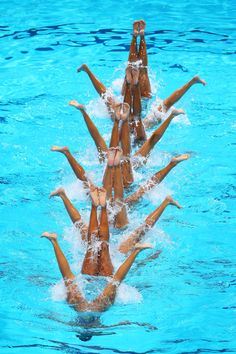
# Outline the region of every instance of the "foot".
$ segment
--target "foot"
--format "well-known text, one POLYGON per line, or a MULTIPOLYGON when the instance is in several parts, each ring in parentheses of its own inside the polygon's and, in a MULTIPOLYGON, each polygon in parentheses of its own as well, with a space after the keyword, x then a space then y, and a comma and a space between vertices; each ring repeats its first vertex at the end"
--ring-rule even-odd
POLYGON ((121 158, 123 153, 123 150, 119 147, 114 148, 116 149, 115 153, 114 162, 114 166, 118 166, 120 163, 121 158))
POLYGON ((127 103, 122 103, 121 106, 120 114, 120 118, 122 121, 126 121, 128 119, 130 111, 130 105, 127 103))
POLYGON ((65 193, 65 190, 61 187, 56 190, 50 193, 49 198, 51 198, 55 196, 60 196, 65 193))
POLYGON ((170 196, 167 196, 166 199, 169 203, 170 204, 175 206, 180 209, 182 208, 182 206, 170 196))
POLYGON ((199 83, 203 85, 204 87, 206 85, 206 81, 205 81, 198 76, 194 76, 193 79, 194 83, 199 83))
POLYGON ((82 64, 77 70, 77 72, 85 71, 86 72, 88 68, 88 67, 86 64, 82 64))
POLYGON ((49 232, 45 232, 41 234, 41 237, 44 237, 50 240, 57 240, 57 235, 58 234, 49 232))
POLYGON ((139 31, 140 30, 139 26, 140 28, 139 21, 134 21, 133 26, 133 34, 136 38, 139 34, 139 31))
POLYGON ((148 243, 142 243, 144 244, 138 243, 136 243, 134 247, 135 250, 137 250, 150 249, 154 247, 150 244, 148 243))
POLYGON ((80 110, 85 110, 85 109, 84 105, 80 104, 75 100, 70 100, 72 101, 69 101, 68 105, 69 103, 69 105, 74 107, 80 110))
POLYGON ((92 185, 91 187, 90 185, 90 194, 92 202, 92 203, 96 208, 99 204, 99 201, 98 188, 92 185))
POLYGON ((115 105, 114 110, 115 120, 117 120, 119 122, 121 119, 120 114, 121 116, 121 103, 119 103, 115 105))
POLYGON ((177 116, 181 114, 185 114, 185 111, 182 109, 173 109, 171 113, 173 116, 177 116))
POLYGON ((139 23, 139 32, 140 36, 144 36, 144 32, 146 25, 145 21, 144 20, 140 20, 139 23))
POLYGON ((114 165, 114 161, 116 153, 116 148, 112 147, 108 149, 107 153, 108 165, 109 167, 113 167, 114 165))
POLYGON ((63 153, 69 152, 69 151, 68 147, 64 146, 65 147, 53 146, 52 146, 50 150, 53 151, 55 151, 63 153))
POLYGON ((106 205, 106 200, 107 192, 105 188, 98 188, 98 195, 99 203, 101 207, 105 207, 106 205))
POLYGON ((115 117, 118 121, 123 120, 121 121, 126 121, 129 115, 130 109, 130 107, 128 103, 119 103, 121 104, 117 104, 114 109, 115 115, 115 117))
POLYGON ((182 161, 186 160, 190 158, 190 154, 183 154, 172 158, 171 161, 172 162, 178 163, 182 161))

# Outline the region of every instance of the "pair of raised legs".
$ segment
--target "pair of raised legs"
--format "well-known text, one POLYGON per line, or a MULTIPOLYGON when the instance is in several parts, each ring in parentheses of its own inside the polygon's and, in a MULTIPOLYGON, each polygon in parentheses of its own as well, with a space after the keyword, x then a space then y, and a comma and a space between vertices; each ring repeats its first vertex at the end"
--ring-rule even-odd
POLYGON ((167 206, 171 204, 180 208, 179 204, 170 197, 167 197, 159 207, 147 217, 144 223, 139 227, 125 240, 120 244, 119 249, 121 252, 126 253, 131 250, 131 253, 125 261, 115 273, 110 282, 98 297, 93 302, 88 302, 83 296, 75 283, 75 277, 71 270, 68 262, 58 243, 56 234, 47 232, 43 233, 42 236, 48 238, 52 243, 59 268, 65 283, 67 290, 67 301, 74 306, 77 311, 97 311, 99 312, 104 311, 111 305, 112 305, 115 299, 117 287, 127 274, 135 259, 141 250, 152 247, 150 245, 137 243, 144 235, 156 222, 167 206))
MULTIPOLYGON (((66 195, 64 189, 60 188, 53 192, 52 192, 50 196, 59 196, 62 200, 71 219, 73 223, 80 221, 84 226, 88 230, 86 239, 85 239, 88 244, 88 256, 93 253, 94 249, 90 247, 91 243, 95 243, 98 241, 105 241, 104 246, 104 252, 105 256, 104 259, 106 259, 106 251, 109 252, 109 248, 105 246, 108 245, 109 239, 109 228, 106 209, 103 205, 100 220, 100 226, 98 225, 96 211, 96 205, 93 204, 91 212, 89 227, 81 220, 81 216, 78 210, 74 206, 66 195)), ((146 219, 142 225, 135 230, 122 242, 118 248, 121 252, 126 253, 131 250, 135 243, 139 242, 149 228, 153 227, 162 214, 165 209, 168 205, 173 205, 180 208, 179 204, 169 196, 164 199, 164 200, 146 219)), ((143 191, 145 187, 142 187, 139 192, 139 196, 135 195, 135 194, 127 198, 127 202, 132 203, 138 200, 144 192, 143 191)), ((97 271, 93 271, 94 274, 88 271, 81 271, 84 273, 94 275, 103 275, 97 271)), ((89 264, 89 256, 87 262, 89 264)), ((109 257, 107 257, 109 263, 109 257)), ((91 257, 91 263, 93 260, 91 257)), ((157 175, 155 177, 157 180, 157 175)), ((161 178, 161 175, 158 176, 161 178)))
POLYGON ((117 208, 115 215, 114 226, 117 228, 122 228, 128 224, 128 220, 126 206, 124 202, 124 191, 122 173, 120 161, 122 153, 122 149, 118 147, 111 147, 108 151, 107 156, 108 154, 108 159, 106 168, 104 173, 103 180, 103 185, 107 192, 107 198, 111 201, 113 208, 117 208))
POLYGON ((136 141, 146 140, 146 135, 144 127, 142 122, 141 115, 142 111, 141 98, 140 81, 139 83, 141 69, 134 67, 130 64, 129 64, 126 70, 125 80, 124 91, 124 102, 129 104, 130 107, 129 122, 130 131, 135 134, 136 141))
MULTIPOLYGON (((186 83, 181 87, 174 91, 171 95, 164 99, 162 104, 158 106, 155 110, 149 113, 142 121, 145 127, 149 128, 154 125, 161 120, 164 114, 176 103, 180 100, 183 96, 193 85, 198 84, 206 85, 206 82, 198 76, 194 76, 191 80, 186 83)), ((85 71, 89 76, 91 80, 93 85, 97 90, 100 95, 107 91, 104 85, 94 75, 90 70, 86 64, 84 64, 77 70, 81 71, 85 71), (103 90, 100 88, 103 87, 103 90)), ((118 103, 113 97, 113 102, 112 106, 118 103)), ((124 101, 129 102, 129 97, 124 101)), ((137 107, 138 105, 141 103, 137 103, 137 107)))
POLYGON ((113 267, 110 256, 109 249, 109 226, 106 203, 106 190, 103 188, 98 188, 94 186, 90 186, 90 192, 92 201, 92 205, 87 236, 87 248, 82 267, 82 273, 84 274, 104 276, 111 276, 113 273, 113 267), (100 205, 101 209, 100 216, 100 222, 98 222, 97 209, 100 205))
POLYGON ((181 99, 184 95, 193 85, 198 84, 206 85, 206 82, 198 76, 194 76, 192 79, 172 93, 172 94, 162 101, 162 103, 158 106, 143 119, 143 123, 146 128, 149 128, 153 126, 157 123, 161 121, 165 113, 177 102, 181 99))
POLYGON ((50 194, 50 198, 52 197, 59 196, 62 200, 67 211, 72 221, 79 229, 83 240, 86 244, 87 248, 83 263, 81 273, 90 275, 111 276, 113 273, 113 268, 109 252, 109 226, 106 201, 106 191, 104 188, 100 188, 90 185, 90 193, 92 201, 91 212, 90 214, 89 225, 84 222, 79 212, 72 203, 67 196, 64 189, 60 188, 54 191, 50 194), (101 207, 99 223, 98 221, 97 209, 101 207))
POLYGON ((142 20, 138 21, 135 21, 133 25, 133 32, 129 55, 128 60, 128 65, 122 89, 122 94, 124 97, 124 102, 129 103, 130 107, 130 115, 129 119, 131 131, 135 133, 136 141, 145 141, 147 137, 141 117, 142 109, 141 98, 144 97, 148 98, 151 97, 151 88, 147 68, 147 54, 145 38, 144 34, 145 24, 146 23, 142 20), (138 51, 137 38, 140 35, 140 45, 138 51))
MULTIPOLYGON (((129 112, 129 105, 125 103, 123 104, 116 104, 114 108, 114 123, 111 136, 110 143, 110 147, 116 147, 120 145, 123 151, 123 160, 121 164, 122 168, 122 173, 124 186, 126 187, 133 182, 133 176, 132 167, 130 162, 130 158, 131 148, 129 127, 127 119, 129 112)), ((108 146, 99 132, 97 128, 87 113, 83 105, 79 104, 76 100, 71 100, 68 104, 74 107, 81 112, 85 122, 92 137, 95 143, 97 148, 100 161, 104 161, 108 150, 108 146)))
POLYGON ((42 236, 50 240, 53 246, 55 254, 61 274, 64 280, 65 285, 67 290, 67 302, 73 306, 77 311, 82 312, 92 311, 95 312, 102 312, 106 310, 114 303, 118 286, 126 276, 134 261, 138 254, 143 250, 152 247, 148 244, 137 244, 131 253, 124 262, 118 269, 115 273, 111 280, 98 297, 94 300, 90 302, 85 299, 75 282, 75 276, 72 272, 69 264, 64 254, 59 245, 56 234, 47 232, 43 232, 42 236))
MULTIPOLYGON (((104 174, 103 181, 103 185, 107 192, 107 198, 117 210, 115 217, 114 224, 115 227, 120 228, 124 227, 128 222, 127 213, 125 204, 123 200, 124 196, 123 180, 122 175, 120 160, 121 156, 117 156, 116 155, 114 159, 114 151, 117 155, 116 151, 120 155, 122 150, 118 147, 119 148, 112 148, 108 149, 108 162, 104 174), (113 161, 111 165, 112 156, 113 155, 113 161), (116 161, 116 164, 113 163, 116 161)), ((80 180, 84 182, 85 187, 88 187, 89 183, 90 183, 86 176, 85 170, 83 168, 76 160, 70 152, 67 147, 63 147, 53 146, 50 150, 60 152, 66 157, 76 176, 80 180)), ((86 232, 86 228, 84 224, 81 220, 81 217, 79 213, 74 215, 75 210, 72 208, 72 221, 77 223, 81 231, 83 239, 85 238, 86 232)), ((66 207, 70 207, 68 202, 68 198, 63 194, 62 198, 65 204, 66 202, 66 207)))
MULTIPOLYGON (((146 25, 144 20, 140 20, 133 23, 133 31, 128 60, 129 63, 137 63, 140 70, 139 77, 139 86, 141 98, 142 97, 148 98, 151 97, 151 88, 147 70, 148 62, 147 51, 144 31, 146 25), (140 39, 139 50, 138 48, 137 39, 140 35, 140 39)), ((125 78, 122 90, 122 94, 125 95, 126 88, 127 84, 127 80, 125 78)))
MULTIPOLYGON (((167 119, 163 122, 159 128, 155 130, 151 136, 137 151, 134 156, 138 156, 147 157, 156 144, 161 138, 165 132, 172 120, 176 116, 184 113, 183 109, 173 109, 167 119)), ((87 126, 90 133, 95 143, 100 156, 102 152, 104 154, 107 152, 108 148, 104 140, 96 127, 82 105, 80 105, 77 101, 73 100, 69 104, 74 107, 78 109, 82 114, 87 126)), ((125 157, 127 157, 126 162, 127 168, 124 168, 123 172, 125 173, 124 178, 124 186, 126 187, 133 180, 131 168, 129 164, 130 144, 129 132, 129 128, 127 124, 127 121, 123 121, 121 131, 120 139, 122 148, 124 148, 126 153, 125 157)), ((116 131, 117 133, 117 126, 118 122, 115 120, 112 133, 111 141, 112 143, 115 139, 116 143, 118 139, 118 132, 116 135, 112 134, 116 131), (116 136, 116 138, 112 137, 116 136)), ((113 145, 114 147, 114 142, 109 146, 113 145)))
MULTIPOLYGON (((181 162, 188 159, 191 156, 188 154, 183 154, 172 158, 170 162, 162 169, 156 173, 132 194, 124 199, 124 202, 131 204, 136 202, 148 191, 155 187, 154 186, 158 184, 168 175, 171 170, 181 162)), ((123 190, 121 180, 121 172, 119 166, 111 166, 107 165, 106 170, 104 176, 105 181, 104 185, 111 195, 112 182, 116 188, 117 199, 123 199, 123 190)), ((51 195, 60 195, 64 203, 66 208, 70 215, 72 222, 77 224, 80 228, 81 232, 83 238, 86 238, 87 228, 81 219, 80 213, 69 203, 69 201, 64 192, 61 192, 62 189, 59 189, 51 195)), ((83 177, 87 175, 86 174, 83 168, 76 160, 72 155, 67 147, 58 147, 54 146, 51 151, 57 151, 63 153, 66 157, 69 163, 78 179, 84 181, 83 177)))

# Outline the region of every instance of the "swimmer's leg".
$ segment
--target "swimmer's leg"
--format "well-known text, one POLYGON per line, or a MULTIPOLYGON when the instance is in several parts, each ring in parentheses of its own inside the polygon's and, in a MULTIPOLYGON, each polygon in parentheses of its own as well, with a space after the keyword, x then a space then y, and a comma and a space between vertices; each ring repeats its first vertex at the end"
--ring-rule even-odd
POLYGON ((40 236, 43 237, 44 237, 50 240, 54 248, 55 253, 60 271, 65 282, 68 280, 72 280, 72 282, 75 278, 75 277, 71 270, 68 262, 58 243, 57 238, 57 234, 53 233, 45 232, 40 236))
POLYGON ((93 205, 92 205, 89 224, 87 249, 82 266, 81 273, 83 274, 94 275, 94 276, 98 275, 98 251, 97 247, 98 247, 97 243, 98 239, 98 231, 99 227, 97 217, 97 206, 93 205))
POLYGON ((171 196, 167 196, 158 208, 156 209, 146 218, 145 223, 148 228, 153 227, 158 219, 159 219, 165 209, 168 205, 172 205, 180 209, 182 208, 178 202, 174 200, 171 196))
POLYGON ((86 241, 87 240, 88 226, 84 223, 78 210, 76 209, 67 196, 64 189, 62 188, 60 188, 54 191, 50 194, 50 198, 55 196, 59 196, 62 200, 67 211, 73 223, 77 225, 80 230, 81 236, 84 241, 86 241))
POLYGON ((57 239, 57 235, 54 233, 44 232, 41 237, 44 237, 50 240, 54 248, 54 250, 60 271, 62 276, 64 280, 65 285, 67 289, 67 302, 74 305, 76 304, 76 307, 84 311, 88 308, 88 302, 86 301, 81 293, 78 288, 76 284, 73 283, 75 279, 75 277, 71 270, 68 262, 58 243, 57 239))
POLYGON ((114 226, 117 228, 122 228, 124 227, 128 224, 128 220, 126 207, 123 200, 124 194, 122 175, 120 164, 118 166, 114 166, 114 198, 115 204, 119 207, 120 211, 116 214, 115 219, 114 226))
POLYGON ((134 180, 132 166, 131 162, 129 157, 126 157, 121 163, 121 169, 123 182, 123 186, 124 188, 128 188, 133 182, 134 180))
POLYGON ((99 227, 97 217, 97 206, 96 206, 92 204, 91 209, 89 224, 88 233, 88 242, 90 245, 93 241, 93 237, 91 236, 95 235, 97 239, 98 237, 98 233, 99 227))
POLYGON ((128 103, 131 108, 132 102, 132 100, 131 87, 129 83, 128 84, 125 77, 125 83, 126 83, 124 91, 124 98, 123 102, 126 103, 128 103))
POLYGON ((113 168, 107 164, 104 174, 103 179, 103 187, 106 189, 107 193, 107 199, 111 199, 112 197, 113 179, 113 168))
POLYGON ((169 196, 165 198, 165 199, 158 208, 157 208, 146 218, 144 223, 130 234, 128 238, 122 242, 121 243, 119 247, 119 251, 123 253, 127 253, 130 249, 132 249, 137 242, 139 242, 149 229, 152 228, 160 217, 163 212, 168 205, 173 205, 179 208, 181 208, 181 206, 174 200, 173 200, 171 196, 169 196))
POLYGON ((101 208, 100 220, 99 233, 99 239, 100 241, 104 241, 109 242, 109 225, 107 211, 107 207, 106 205, 101 208))
POLYGON ((130 132, 128 120, 127 120, 123 122, 122 123, 122 124, 120 132, 120 138, 121 146, 123 151, 123 155, 129 157, 131 153, 131 145, 130 132))
POLYGON ((121 167, 124 187, 126 188, 134 181, 132 167, 130 160, 131 151, 130 132, 129 124, 127 120, 123 122, 122 123, 120 135, 121 146, 123 151, 123 155, 125 159, 121 162, 121 167))
POLYGON ((142 250, 152 248, 152 246, 148 244, 137 244, 131 253, 124 262, 118 269, 114 275, 112 281, 107 285, 103 291, 90 305, 90 309, 96 311, 104 311, 108 308, 114 303, 118 286, 123 280, 127 274, 137 256, 142 250))
POLYGON ((121 137, 121 134, 119 130, 119 126, 120 122, 123 124, 125 121, 126 123, 130 113, 130 108, 129 104, 125 103, 119 103, 121 104, 116 104, 116 106, 114 108, 114 123, 111 138, 110 144, 110 148, 119 146, 120 141, 121 137))
POLYGON ((145 128, 151 128, 156 125, 160 123, 163 119, 162 119, 165 113, 166 112, 162 112, 162 108, 160 105, 157 110, 149 112, 145 118, 143 118, 143 124, 145 128))
POLYGON ((166 120, 162 123, 160 127, 153 132, 151 136, 141 147, 135 154, 134 156, 138 156, 140 155, 144 157, 148 157, 147 156, 156 144, 161 138, 168 127, 170 123, 174 117, 180 114, 182 114, 185 112, 181 109, 174 109, 166 120))
POLYGON ((143 66, 147 67, 148 63, 147 51, 146 47, 145 36, 144 30, 145 31, 146 24, 144 20, 140 20, 139 22, 140 30, 140 45, 139 50, 138 57, 142 62, 143 66))
POLYGON ((132 86, 133 102, 133 114, 136 116, 140 116, 142 111, 141 99, 140 88, 139 83, 136 84, 138 85, 134 85, 132 86))
POLYGON ((197 84, 199 83, 205 86, 206 84, 207 83, 198 76, 194 76, 192 79, 180 88, 178 89, 167 98, 163 101, 163 104, 166 110, 167 110, 177 102, 178 102, 181 97, 195 84, 197 84))
POLYGON ((107 90, 106 88, 100 80, 94 75, 86 64, 82 64, 77 70, 77 72, 79 72, 83 71, 88 74, 89 77, 95 89, 99 95, 101 95, 105 94, 107 90))
POLYGON ((133 113, 136 119, 134 125, 134 129, 137 141, 138 140, 146 140, 146 135, 145 131, 141 117, 142 106, 141 105, 141 95, 139 83, 138 84, 133 86, 132 88, 133 96, 133 113))
POLYGON ((129 84, 127 84, 127 86, 125 90, 124 97, 124 103, 128 103, 130 107, 130 113, 129 111, 128 121, 130 130, 130 134, 132 132, 133 134, 134 130, 134 116, 132 112, 131 107, 133 110, 133 98, 131 90, 131 85, 129 84))
POLYGON ((107 90, 106 88, 100 80, 91 72, 89 68, 86 64, 82 64, 77 70, 77 72, 79 72, 83 71, 87 73, 95 89, 102 98, 105 98, 105 102, 110 111, 111 110, 112 110, 114 105, 116 104, 116 100, 111 96, 113 95, 109 95, 107 90), (103 97, 106 93, 107 97, 103 97))
POLYGON ((97 128, 85 110, 84 106, 80 104, 75 100, 71 100, 69 103, 69 104, 77 109, 82 113, 84 120, 93 139, 95 143, 99 154, 102 154, 107 151, 107 146, 104 140, 100 134, 97 128))
POLYGON ((119 134, 119 122, 116 118, 114 121, 111 137, 110 143, 109 147, 117 147, 119 144, 120 137, 119 134))
POLYGON ((140 186, 136 192, 129 196, 125 199, 125 203, 132 204, 136 202, 148 191, 149 191, 162 181, 175 166, 182 161, 186 160, 191 156, 188 154, 182 154, 171 159, 170 163, 165 167, 161 170, 156 173, 146 182, 141 186, 140 186))
POLYGON ((149 249, 153 247, 151 245, 147 243, 142 244, 136 243, 138 244, 134 245, 133 251, 131 253, 125 261, 119 268, 114 275, 113 278, 114 281, 120 282, 124 279, 132 265, 135 259, 140 252, 141 251, 145 249, 149 249))
MULTIPOLYGON (((137 39, 138 31, 138 21, 135 21, 133 24, 133 31, 132 38, 130 46, 129 56, 128 58, 128 62, 133 63, 131 62, 135 62, 139 59, 138 56, 137 39)), ((122 88, 122 95, 125 96, 125 93, 128 85, 126 80, 125 78, 122 88)), ((129 101, 128 103, 130 104, 129 101)))
POLYGON ((136 20, 133 24, 133 30, 132 39, 131 41, 129 54, 128 61, 131 62, 135 62, 139 59, 138 56, 137 40, 138 30, 138 24, 136 20))
POLYGON ((140 68, 140 80, 139 78, 140 84, 141 96, 146 98, 150 98, 151 96, 151 87, 148 75, 148 68, 147 70, 148 61, 146 45, 144 32, 145 24, 145 23, 142 19, 140 22, 141 31, 140 32, 140 41, 139 54, 139 58, 142 62, 142 66, 140 68))
POLYGON ((99 231, 99 239, 101 243, 99 254, 99 272, 98 272, 100 276, 111 276, 113 273, 113 267, 109 251, 109 225, 106 205, 101 208, 100 222, 99 231))
POLYGON ((78 179, 86 183, 84 184, 87 186, 88 179, 87 179, 85 171, 83 168, 76 160, 72 155, 69 150, 68 147, 64 147, 54 146, 51 149, 51 151, 54 151, 63 153, 67 159, 75 174, 78 179))

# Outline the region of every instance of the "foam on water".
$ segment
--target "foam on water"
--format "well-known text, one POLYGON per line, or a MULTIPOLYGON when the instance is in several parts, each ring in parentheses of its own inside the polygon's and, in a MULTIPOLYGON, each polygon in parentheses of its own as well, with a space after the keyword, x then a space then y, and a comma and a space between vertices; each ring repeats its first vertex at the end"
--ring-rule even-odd
POLYGON ((71 183, 67 184, 64 183, 67 181, 61 181, 63 182, 63 186, 67 195, 70 200, 83 201, 87 201, 89 200, 87 191, 86 191, 84 187, 83 182, 78 179, 73 179, 73 181, 71 183))
POLYGON ((163 201, 167 195, 173 195, 174 193, 174 191, 169 188, 166 184, 162 182, 163 183, 159 184, 156 186, 150 191, 146 193, 144 197, 149 200, 154 204, 159 203, 163 201))
POLYGON ((65 301, 66 299, 66 288, 63 280, 60 281, 54 285, 50 287, 49 292, 52 300, 55 301, 65 301))
POLYGON ((191 123, 187 115, 188 114, 182 114, 177 116, 173 119, 172 123, 177 124, 181 126, 181 125, 185 126, 187 125, 191 125, 191 123))
MULTIPOLYGON (((75 281, 77 284, 81 293, 90 301, 100 294, 101 290, 107 285, 110 280, 109 278, 103 278, 99 277, 91 279, 92 278, 82 276, 81 274, 78 274, 75 281)), ((140 303, 143 299, 141 294, 136 288, 126 284, 124 282, 118 286, 116 298, 116 304, 129 304, 140 303)), ((49 295, 53 301, 66 301, 67 291, 63 280, 60 280, 54 285, 49 288, 49 295)))
POLYGON ((143 298, 139 291, 134 287, 131 286, 124 283, 122 283, 118 288, 116 299, 116 303, 121 304, 127 304, 138 303, 142 302, 143 298))
POLYGON ((115 95, 120 95, 120 91, 121 92, 124 80, 124 79, 125 78, 122 77, 118 78, 112 81, 112 82, 111 86, 114 91, 117 94, 115 95))
MULTIPOLYGON (((142 302, 143 298, 140 292, 136 288, 124 283, 119 285, 117 292, 116 299, 115 303, 120 304, 133 304, 142 302)), ((92 285, 81 276, 79 280, 77 276, 77 283, 81 292, 86 298, 90 297, 90 301, 94 298, 99 295, 100 291, 102 290, 101 283, 105 287, 106 283, 102 282, 101 279, 95 279, 97 282, 93 281, 92 285), (87 286, 88 287, 92 288, 92 292, 87 290, 87 286)), ((53 301, 66 301, 67 293, 65 285, 63 281, 59 281, 54 285, 49 288, 49 295, 53 301)))
POLYGON ((174 242, 171 238, 170 235, 163 230, 159 227, 156 226, 154 229, 150 229, 148 232, 146 237, 145 238, 145 242, 151 243, 153 245, 154 249, 158 249, 159 248, 162 250, 166 249, 170 250, 170 249, 175 247, 175 243, 174 242))
MULTIPOLYGON (((156 97, 159 90, 163 85, 163 83, 162 79, 157 79, 156 77, 157 75, 155 71, 151 68, 149 68, 149 78, 152 90, 152 97, 156 97)), ((159 76, 160 78, 160 75, 159 76)))
POLYGON ((86 109, 88 113, 91 118, 108 119, 110 119, 110 116, 106 105, 104 101, 105 100, 100 97, 90 100, 88 104, 86 104, 86 109))

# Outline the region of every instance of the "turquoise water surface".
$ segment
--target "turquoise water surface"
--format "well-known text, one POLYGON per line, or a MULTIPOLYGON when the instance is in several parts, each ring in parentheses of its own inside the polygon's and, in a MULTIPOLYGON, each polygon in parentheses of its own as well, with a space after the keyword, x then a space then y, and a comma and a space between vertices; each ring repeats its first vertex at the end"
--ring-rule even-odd
MULTIPOLYGON (((233 0, 184 1, 180 0, 175 3, 151 0, 147 3, 140 1, 58 1, 2 0, 0 6, 1 83, 0 100, 1 156, 0 198, 1 256, 1 340, 0 353, 207 353, 236 353, 235 288, 236 267, 235 246, 235 95, 235 4, 233 0), (104 84, 119 95, 131 38, 132 22, 143 17, 147 21, 146 35, 151 80, 154 94, 150 107, 156 96, 163 98, 197 74, 207 81, 207 86, 195 85, 175 107, 186 109, 187 114, 174 120, 163 138, 154 149, 146 166, 136 172, 134 189, 168 162, 173 155, 188 152, 193 157, 175 168, 166 179, 129 212, 130 224, 123 232, 111 229, 111 249, 115 269, 124 259, 115 251, 118 241, 136 227, 169 193, 185 207, 181 210, 169 207, 154 228, 147 235, 146 240, 162 251, 160 258, 147 263, 144 259, 154 251, 148 251, 139 256, 120 289, 115 305, 102 315, 99 323, 91 329, 92 339, 84 343, 76 336, 87 331, 78 320, 78 315, 66 304, 63 286, 51 245, 39 237, 42 231, 51 230, 58 232, 60 243, 75 272, 79 273, 84 249, 59 199, 49 200, 48 194, 62 184, 86 221, 89 217, 90 205, 80 183, 76 180, 64 157, 49 150, 52 145, 67 145, 99 186, 104 168, 97 160, 96 149, 79 112, 68 106, 68 101, 75 98, 84 105, 108 143, 112 125, 105 108, 85 73, 76 74, 77 67, 86 62, 104 84)), ((93 296, 104 284, 99 281, 89 283, 79 275, 79 281, 87 296, 93 296)))

